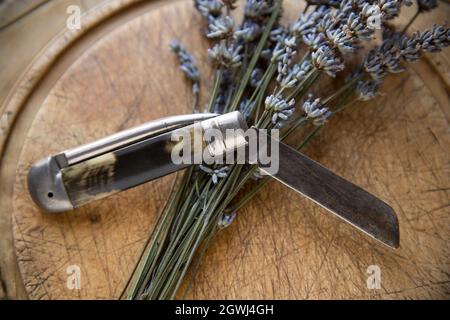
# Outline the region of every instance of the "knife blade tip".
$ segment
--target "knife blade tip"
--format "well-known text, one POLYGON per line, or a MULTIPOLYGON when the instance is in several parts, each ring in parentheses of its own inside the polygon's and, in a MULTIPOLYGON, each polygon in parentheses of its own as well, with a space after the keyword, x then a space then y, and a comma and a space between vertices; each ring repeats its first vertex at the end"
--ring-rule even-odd
POLYGON ((398 218, 393 208, 388 205, 384 203, 387 208, 385 216, 386 216, 386 220, 383 227, 381 228, 380 233, 378 237, 375 237, 383 243, 394 249, 398 249, 400 246, 400 238, 399 223, 398 218))

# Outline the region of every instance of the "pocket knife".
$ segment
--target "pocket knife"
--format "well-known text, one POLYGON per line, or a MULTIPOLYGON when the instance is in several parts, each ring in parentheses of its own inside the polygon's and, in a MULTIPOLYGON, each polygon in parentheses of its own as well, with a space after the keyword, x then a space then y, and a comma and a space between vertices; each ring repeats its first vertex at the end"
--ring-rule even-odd
MULTIPOLYGON (((205 113, 169 117, 149 122, 96 141, 44 158, 33 165, 28 174, 28 186, 31 197, 40 208, 47 212, 62 212, 72 210, 87 203, 136 186, 188 167, 193 164, 172 162, 171 153, 176 144, 171 135, 181 130, 192 132, 198 131, 205 132, 213 128, 224 133, 228 129, 248 129, 241 114, 236 111, 221 115, 205 113)), ((372 237, 395 249, 399 246, 399 229, 396 214, 390 206, 373 195, 332 172, 284 143, 278 141, 279 165, 277 172, 268 172, 272 177, 326 209, 338 217, 372 237)), ((215 141, 201 145, 200 150, 214 155, 218 149, 227 152, 233 152, 238 145, 224 141, 215 141), (222 144, 222 148, 217 148, 218 144, 222 144)), ((265 172, 265 167, 260 167, 261 171, 265 172)))

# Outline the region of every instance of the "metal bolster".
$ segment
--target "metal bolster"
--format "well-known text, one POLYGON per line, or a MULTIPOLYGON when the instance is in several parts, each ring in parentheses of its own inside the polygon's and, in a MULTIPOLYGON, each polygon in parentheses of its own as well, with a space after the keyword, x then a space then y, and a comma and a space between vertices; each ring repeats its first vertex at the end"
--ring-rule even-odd
POLYGON ((73 206, 69 198, 61 178, 61 168, 57 161, 57 157, 53 156, 49 156, 39 161, 32 166, 28 174, 28 186, 31 197, 36 204, 46 212, 59 212, 72 210, 73 206))
POLYGON ((244 137, 244 131, 248 129, 247 125, 243 118, 241 112, 235 111, 201 122, 203 131, 207 131, 209 129, 215 129, 220 131, 223 139, 219 140, 215 140, 205 145, 209 153, 212 158, 221 157, 229 153, 234 153, 237 149, 246 145, 246 141, 244 137), (239 131, 234 131, 232 135, 227 134, 227 129, 234 129, 232 130, 242 129, 239 131))

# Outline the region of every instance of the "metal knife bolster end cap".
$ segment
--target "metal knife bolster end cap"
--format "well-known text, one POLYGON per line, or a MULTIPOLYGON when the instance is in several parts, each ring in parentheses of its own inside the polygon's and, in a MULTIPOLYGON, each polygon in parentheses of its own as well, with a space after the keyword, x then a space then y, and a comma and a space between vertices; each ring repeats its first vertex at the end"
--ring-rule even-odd
POLYGON ((248 127, 242 115, 238 110, 233 112, 227 113, 216 117, 199 122, 196 123, 201 126, 202 130, 206 132, 206 131, 211 129, 218 130, 224 135, 226 134, 227 130, 236 130, 241 129, 245 131, 248 127))
POLYGON ((73 206, 65 189, 61 176, 60 167, 57 161, 57 156, 50 156, 52 157, 47 157, 35 163, 31 168, 28 174, 28 186, 30 194, 34 202, 42 209, 47 212, 52 213, 73 210, 73 206))
POLYGON ((239 148, 244 147, 246 143, 244 136, 244 132, 248 129, 248 127, 241 113, 237 111, 234 111, 214 118, 203 121, 200 123, 203 130, 207 136, 209 129, 219 130, 222 135, 221 139, 210 142, 206 146, 211 157, 220 157, 226 154, 234 152, 239 148), (233 130, 231 135, 226 131, 233 130))
MULTIPOLYGON (((200 136, 202 143, 198 143, 194 135, 194 154, 203 154, 205 148, 211 158, 220 158, 227 154, 235 152, 239 148, 245 146, 246 142, 244 136, 245 131, 248 129, 247 124, 239 111, 233 111, 204 121, 198 122, 191 126, 179 129, 188 131, 197 132, 200 136)), ((188 140, 184 142, 190 143, 188 140)))

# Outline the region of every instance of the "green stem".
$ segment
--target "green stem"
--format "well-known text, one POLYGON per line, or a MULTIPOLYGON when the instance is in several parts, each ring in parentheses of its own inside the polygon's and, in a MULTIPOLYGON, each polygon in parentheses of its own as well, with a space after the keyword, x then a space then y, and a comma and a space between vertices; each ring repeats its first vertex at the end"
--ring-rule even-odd
MULTIPOLYGON (((167 279, 171 274, 171 270, 174 270, 174 265, 177 261, 177 257, 181 254, 182 243, 186 241, 186 237, 192 232, 192 224, 200 209, 200 201, 196 201, 194 205, 188 209, 189 213, 187 219, 180 225, 182 225, 181 229, 177 231, 176 235, 172 241, 170 246, 164 251, 164 257, 159 264, 155 274, 152 279, 150 288, 151 296, 155 296, 159 291, 162 285, 169 283, 167 279)), ((210 189, 210 184, 211 180, 209 180, 204 187, 200 199, 206 196, 210 189)))
POLYGON ((203 247, 200 252, 195 263, 192 268, 192 274, 183 295, 183 300, 185 300, 187 295, 189 292, 192 286, 193 281, 195 278, 200 266, 200 262, 202 261, 205 254, 215 234, 215 232, 210 232, 206 238, 205 238, 203 247))
POLYGON ((308 9, 310 6, 309 2, 305 7, 303 11, 303 13, 306 13, 308 9))
POLYGON ((254 103, 255 103, 254 107, 249 117, 250 118, 254 117, 255 118, 254 122, 258 122, 259 117, 261 113, 261 109, 263 105, 263 100, 267 89, 276 70, 276 66, 272 64, 269 73, 262 84, 261 83, 260 89, 254 103))
POLYGON ((264 177, 262 181, 258 183, 258 185, 250 191, 248 192, 241 198, 231 207, 226 210, 229 212, 233 212, 237 211, 250 201, 270 180, 271 182, 271 178, 269 176, 265 177, 264 177))
POLYGON ((222 78, 223 71, 221 67, 216 71, 216 73, 213 88, 208 107, 207 111, 212 112, 213 106, 216 99, 217 95, 218 94, 222 78))
POLYGON ((326 98, 322 103, 324 105, 326 105, 333 100, 340 96, 348 90, 353 89, 354 85, 362 78, 362 73, 359 74, 349 81, 335 92, 331 95, 326 98))
POLYGON ((276 69, 276 66, 272 63, 271 62, 262 77, 260 81, 260 85, 254 90, 250 98, 247 102, 245 107, 244 108, 243 112, 245 113, 250 106, 252 101, 254 101, 259 95, 261 91, 265 91, 276 69))
POLYGON ((360 100, 357 98, 356 98, 351 101, 347 103, 346 103, 334 110, 332 115, 336 114, 336 113, 340 112, 346 108, 352 105, 356 102, 360 100))
POLYGON ((297 120, 293 125, 289 127, 287 131, 281 136, 281 140, 283 140, 293 132, 301 126, 306 123, 307 120, 308 119, 303 116, 302 116, 297 119, 297 120))
MULTIPOLYGON (((170 247, 168 247, 164 253, 164 257, 160 262, 152 277, 150 285, 146 293, 148 298, 153 299, 157 299, 161 298, 161 292, 171 287, 171 279, 176 276, 177 270, 176 266, 179 262, 185 248, 195 230, 195 222, 200 210, 200 202, 196 201, 193 207, 189 209, 190 222, 184 223, 181 229, 177 234, 176 239, 173 240, 170 247)), ((209 180, 202 193, 202 196, 205 197, 209 191, 211 181, 209 180)))
POLYGON ((297 146, 296 147, 297 150, 301 150, 316 134, 320 131, 323 126, 323 125, 319 126, 316 126, 312 132, 297 146))
POLYGON ((179 202, 181 196, 189 181, 192 170, 188 170, 184 175, 180 185, 177 187, 175 192, 172 192, 156 226, 152 236, 147 241, 138 261, 142 261, 141 259, 147 251, 145 259, 145 263, 141 266, 140 271, 136 273, 139 264, 137 264, 122 293, 121 297, 122 297, 133 278, 137 279, 130 291, 129 298, 136 298, 144 280, 143 274, 148 274, 148 270, 151 269, 152 263, 148 264, 151 261, 156 260, 150 258, 157 256, 161 250, 160 239, 164 239, 163 235, 168 233, 168 227, 173 219, 176 208, 175 204, 179 202))
MULTIPOLYGON (((223 181, 226 181, 223 188, 221 188, 216 200, 208 202, 208 203, 204 211, 209 213, 208 220, 213 223, 217 223, 217 219, 215 219, 218 211, 219 211, 219 215, 221 210, 216 210, 219 205, 220 200, 222 199, 225 193, 229 192, 230 188, 235 182, 239 175, 242 165, 233 165, 230 171, 233 173, 228 179, 223 179, 223 181), (216 215, 212 214, 216 211, 216 215)), ((193 246, 189 246, 191 249, 187 258, 184 263, 184 266, 181 273, 179 277, 171 298, 173 298, 179 287, 189 266, 198 247, 203 239, 204 239, 203 234, 204 235, 203 231, 207 229, 208 224, 204 222, 202 228, 201 226, 200 234, 195 241, 193 246)), ((198 220, 201 221, 201 219, 198 220)))
POLYGON ((197 110, 199 98, 199 94, 197 93, 193 93, 192 104, 192 111, 193 113, 197 110))
POLYGON ((176 266, 172 269, 176 272, 174 272, 169 280, 164 283, 169 284, 161 293, 161 298, 168 298, 173 299, 177 291, 192 260, 194 254, 203 238, 203 232, 207 225, 208 220, 210 219, 210 215, 208 215, 208 211, 204 210, 202 215, 198 217, 198 218, 194 225, 193 233, 187 237, 188 242, 180 246, 180 248, 183 248, 182 253, 182 258, 177 260, 176 266), (182 269, 181 274, 178 274, 178 270, 181 268, 182 269), (172 287, 172 283, 176 284, 172 287))
POLYGON ((415 14, 404 28, 403 27, 402 33, 404 34, 407 30, 412 24, 414 22, 421 12, 422 11, 418 10, 417 11, 415 14))
MULTIPOLYGON (((231 202, 240 190, 248 180, 249 179, 250 179, 253 174, 258 168, 258 166, 257 165, 253 165, 244 175, 236 187, 235 191, 231 194, 227 196, 226 200, 223 202, 227 202, 227 203, 231 202)), ((226 212, 232 212, 235 210, 231 210, 231 211, 227 209, 226 212)))
POLYGON ((291 101, 289 100, 294 99, 296 100, 297 98, 302 96, 317 79, 320 75, 320 71, 316 69, 315 69, 311 71, 310 72, 302 81, 288 96, 285 101, 291 101))
POLYGON ((278 1, 276 6, 272 13, 261 37, 260 41, 259 41, 251 60, 243 77, 240 83, 238 90, 235 95, 231 106, 231 110, 236 110, 238 106, 242 96, 250 78, 252 72, 254 68, 267 41, 273 26, 280 11, 281 3, 282 2, 278 1))

